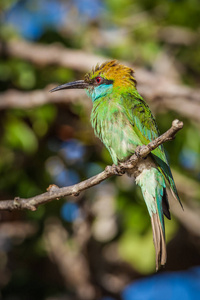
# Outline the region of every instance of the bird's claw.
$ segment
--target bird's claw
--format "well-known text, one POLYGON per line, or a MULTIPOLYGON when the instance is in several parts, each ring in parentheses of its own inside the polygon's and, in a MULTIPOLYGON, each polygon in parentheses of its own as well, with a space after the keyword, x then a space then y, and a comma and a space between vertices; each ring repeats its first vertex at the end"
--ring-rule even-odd
POLYGON ((136 149, 134 154, 136 155, 138 159, 141 158, 140 152, 141 148, 141 146, 138 146, 136 149))
POLYGON ((119 165, 117 165, 113 164, 112 166, 108 166, 106 167, 106 171, 114 173, 115 175, 120 176, 124 174, 125 174, 125 170, 119 165))

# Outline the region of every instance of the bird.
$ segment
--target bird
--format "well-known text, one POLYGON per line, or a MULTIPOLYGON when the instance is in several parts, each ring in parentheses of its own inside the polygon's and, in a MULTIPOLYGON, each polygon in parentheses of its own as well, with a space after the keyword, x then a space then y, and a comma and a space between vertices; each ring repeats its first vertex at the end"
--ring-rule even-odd
MULTIPOLYGON (((97 137, 101 140, 110 153, 113 163, 117 166, 126 161, 135 153, 138 146, 146 145, 160 135, 155 119, 147 103, 138 92, 134 69, 124 65, 116 60, 112 60, 96 65, 90 72, 86 73, 84 80, 80 80, 67 83, 60 85, 50 91, 53 92, 65 89, 84 89, 92 101, 93 105, 91 115, 91 124, 97 137)), ((136 184, 140 186, 151 220, 156 260, 156 271, 166 264, 167 256, 165 234, 164 215, 169 219, 171 219, 167 192, 166 188, 168 184, 174 197, 182 206, 170 168, 163 145, 161 145, 155 149, 144 159, 140 160, 135 168, 126 171, 128 175, 134 177, 136 184)))

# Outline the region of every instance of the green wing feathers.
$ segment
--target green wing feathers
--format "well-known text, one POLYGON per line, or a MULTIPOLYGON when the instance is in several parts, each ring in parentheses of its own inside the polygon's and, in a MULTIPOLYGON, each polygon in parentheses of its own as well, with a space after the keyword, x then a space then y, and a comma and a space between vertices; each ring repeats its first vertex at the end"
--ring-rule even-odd
MULTIPOLYGON (((155 120, 148 106, 143 99, 135 89, 134 93, 129 94, 125 96, 127 100, 122 104, 126 107, 125 112, 130 122, 134 128, 134 130, 137 134, 140 139, 142 145, 147 144, 159 136, 159 131, 156 124, 155 120)), ((168 182, 172 191, 173 196, 179 201, 182 206, 174 181, 165 152, 163 145, 161 145, 151 152, 154 159, 158 166, 159 171, 162 173, 168 182)))

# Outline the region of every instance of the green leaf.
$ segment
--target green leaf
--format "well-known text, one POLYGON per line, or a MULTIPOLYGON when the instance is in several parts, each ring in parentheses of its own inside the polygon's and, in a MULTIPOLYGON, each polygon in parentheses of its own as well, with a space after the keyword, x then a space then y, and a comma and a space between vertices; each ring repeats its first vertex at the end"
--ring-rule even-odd
POLYGON ((36 137, 32 129, 23 121, 14 117, 9 117, 4 125, 5 129, 4 141, 11 147, 15 149, 21 150, 27 153, 33 153, 37 150, 38 144, 38 142, 36 137))

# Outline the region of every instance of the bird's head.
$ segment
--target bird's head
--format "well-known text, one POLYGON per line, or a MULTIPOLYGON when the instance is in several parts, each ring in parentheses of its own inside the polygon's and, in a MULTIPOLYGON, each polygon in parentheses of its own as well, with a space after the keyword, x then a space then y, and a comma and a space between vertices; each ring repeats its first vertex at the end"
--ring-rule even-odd
POLYGON ((72 82, 67 83, 59 86, 51 90, 50 92, 54 92, 59 90, 68 89, 85 89, 89 97, 94 101, 99 98, 111 92, 112 92, 113 88, 129 88, 127 87, 136 88, 136 81, 134 77, 134 70, 117 62, 116 60, 112 60, 96 66, 93 70, 86 74, 84 80, 80 80, 72 82))

